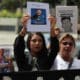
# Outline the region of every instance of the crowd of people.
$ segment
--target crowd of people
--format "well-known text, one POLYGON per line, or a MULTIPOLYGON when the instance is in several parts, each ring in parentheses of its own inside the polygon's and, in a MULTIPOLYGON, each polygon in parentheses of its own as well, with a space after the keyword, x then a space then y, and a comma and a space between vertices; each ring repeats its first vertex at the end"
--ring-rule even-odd
MULTIPOLYGON (((45 38, 42 32, 32 32, 32 33, 27 31, 27 27, 26 27, 28 20, 32 18, 33 17, 31 17, 27 14, 23 16, 21 20, 22 26, 23 26, 17 37, 15 39, 13 47, 14 47, 14 58, 16 62, 18 68, 18 72, 29 71, 44 71, 49 70, 47 71, 60 70, 69 70, 80 69, 80 60, 72 55, 74 54, 76 48, 76 44, 75 39, 71 34, 67 33, 61 34, 61 30, 57 27, 54 25, 56 25, 56 21, 55 17, 51 16, 48 17, 51 25, 50 30, 51 28, 50 37, 50 43, 51 44, 47 45, 46 44, 45 38), (27 53, 28 55, 25 54, 25 50, 26 46, 29 52, 27 53), (26 43, 24 39, 26 35, 28 35, 26 43)), ((0 50, 0 72, 4 71, 4 72, 8 72, 9 71, 7 70, 12 69, 9 72, 14 70, 12 68, 13 65, 10 63, 6 64, 5 66, 1 66, 1 64, 5 62, 4 58, 2 53, 3 53, 1 49, 0 50), (6 69, 7 71, 5 71, 6 69)))
POLYGON ((29 33, 27 31, 26 25, 28 21, 30 18, 30 16, 28 15, 26 15, 22 17, 22 21, 21 21, 23 25, 23 27, 19 34, 16 38, 14 44, 14 52, 15 60, 16 60, 19 71, 34 71, 49 70, 61 70, 76 69, 80 69, 80 64, 79 66, 80 60, 77 59, 72 56, 76 46, 75 41, 75 39, 71 34, 67 33, 63 35, 60 35, 60 30, 59 28, 55 28, 56 21, 54 17, 50 16, 49 15, 49 20, 51 24, 50 42, 51 42, 48 47, 47 49, 45 41, 43 34, 41 32, 29 33), (25 48, 25 43, 24 38, 27 33, 28 35, 27 42, 26 42, 28 50, 29 50, 29 56, 26 56, 24 52, 25 48))
POLYGON ((5 50, 2 48, 0 48, 0 72, 10 72, 14 71, 13 64, 12 65, 12 60, 9 58, 5 56, 5 50))
MULTIPOLYGON (((52 62, 53 64, 54 59, 57 54, 58 50, 57 48, 59 48, 58 45, 58 41, 55 35, 54 36, 54 32, 53 35, 52 33, 51 40, 53 40, 53 44, 51 41, 51 46, 52 44, 55 49, 51 49, 50 52, 48 50, 46 46, 45 40, 43 34, 40 32, 30 33, 28 34, 27 31, 26 26, 27 20, 28 22, 29 16, 27 15, 23 17, 22 20, 23 25, 24 25, 20 33, 16 39, 14 45, 14 52, 15 58, 20 72, 21 71, 25 71, 25 70, 29 71, 34 70, 33 67, 33 65, 31 64, 33 61, 33 59, 36 59, 36 70, 49 70, 51 66, 52 62), (26 34, 27 33, 28 35, 29 35, 27 39, 27 47, 29 51, 30 54, 29 57, 26 58, 25 53, 24 55, 25 43, 24 38, 26 34), (53 36, 55 37, 52 37, 53 36)), ((52 23, 52 17, 51 17, 49 19, 52 23)))
MULTIPOLYGON (((50 70, 57 70, 74 69, 80 69, 80 64, 79 66, 80 60, 72 56, 76 46, 75 39, 72 35, 68 33, 63 34, 59 34, 61 33, 59 28, 57 27, 55 27, 56 21, 55 17, 51 16, 48 17, 51 24, 50 41, 50 43, 47 47, 46 43, 45 38, 43 34, 44 33, 38 32, 31 33, 27 32, 27 28, 26 25, 29 19, 31 19, 31 17, 27 14, 23 16, 21 20, 22 26, 23 26, 20 32, 16 38, 14 42, 14 56, 17 64, 18 70, 19 71, 33 71, 50 70), (24 53, 26 47, 25 44, 27 45, 27 48, 29 52, 28 54, 30 55, 26 55, 25 52, 24 53), (26 35, 28 35, 26 43, 24 39, 26 35)), ((4 62, 4 59, 1 48, 0 51, 0 64, 3 62, 4 62), (3 60, 2 59, 3 57, 3 60)), ((0 65, 0 69, 1 70, 5 70, 8 65, 10 64, 6 64, 6 65, 1 67, 0 65)))

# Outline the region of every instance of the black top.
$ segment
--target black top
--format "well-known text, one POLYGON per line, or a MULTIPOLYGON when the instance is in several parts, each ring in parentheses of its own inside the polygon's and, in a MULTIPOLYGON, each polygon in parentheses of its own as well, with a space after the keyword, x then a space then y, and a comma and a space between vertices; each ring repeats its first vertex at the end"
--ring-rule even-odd
MULTIPOLYGON (((25 44, 24 37, 23 37, 19 35, 19 36, 16 37, 14 44, 14 53, 15 59, 17 63, 17 65, 19 69, 19 71, 31 71, 32 69, 32 64, 29 64, 28 61, 29 61, 28 56, 27 58, 24 52, 25 46, 25 44)), ((51 48, 49 54, 50 55, 46 55, 48 54, 48 50, 47 53, 44 53, 37 57, 38 70, 49 70, 51 66, 52 65, 55 58, 59 49, 59 42, 57 38, 56 37, 52 38, 51 36, 51 48)))

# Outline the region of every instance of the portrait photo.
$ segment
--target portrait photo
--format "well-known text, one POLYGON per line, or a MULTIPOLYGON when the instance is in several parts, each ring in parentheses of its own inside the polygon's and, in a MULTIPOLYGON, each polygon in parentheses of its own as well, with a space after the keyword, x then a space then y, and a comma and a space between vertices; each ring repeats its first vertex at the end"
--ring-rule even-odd
POLYGON ((73 32, 72 27, 71 17, 69 16, 64 16, 62 17, 61 18, 61 24, 64 31, 65 32, 73 32))
POLYGON ((61 31, 64 35, 64 33, 68 33, 77 35, 77 30, 78 16, 78 11, 77 6, 56 6, 56 20, 57 18, 56 26, 60 28, 61 31))
POLYGON ((28 0, 27 5, 27 11, 30 16, 30 19, 28 20, 27 29, 28 32, 38 32, 36 31, 41 32, 50 32, 50 23, 48 17, 50 13, 49 6, 49 4, 48 3, 34 2, 29 2, 28 0))
POLYGON ((46 23, 46 10, 44 9, 40 9, 32 8, 31 11, 31 24, 36 25, 45 25, 46 23))

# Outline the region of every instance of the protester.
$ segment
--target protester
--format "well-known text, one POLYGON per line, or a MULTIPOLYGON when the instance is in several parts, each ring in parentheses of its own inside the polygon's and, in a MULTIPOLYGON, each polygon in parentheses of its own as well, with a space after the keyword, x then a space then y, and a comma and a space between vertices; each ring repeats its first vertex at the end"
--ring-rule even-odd
POLYGON ((6 72, 11 72, 15 69, 13 69, 13 65, 11 60, 8 61, 4 55, 4 49, 2 47, 0 50, 0 72, 3 72, 1 73, 6 72))
MULTIPOLYGON (((29 19, 31 18, 27 15, 25 15, 24 17, 23 15, 22 21, 21 19, 23 26, 23 27, 21 31, 15 40, 14 45, 14 55, 20 72, 21 71, 26 71, 41 70, 49 70, 53 62, 58 51, 57 51, 55 46, 58 45, 56 43, 58 43, 54 40, 57 38, 55 37, 53 37, 53 43, 50 44, 54 44, 53 47, 54 45, 54 49, 52 49, 53 52, 48 53, 48 51, 45 44, 44 35, 43 37, 42 33, 38 32, 34 33, 29 33, 29 35, 27 39, 27 47, 29 50, 29 54, 30 52, 29 56, 26 57, 24 53, 25 45, 25 43, 24 38, 27 32, 26 25, 26 24, 28 20, 29 19), (37 68, 33 69, 33 64, 34 66, 32 59, 36 60, 33 62, 36 62, 36 67, 37 68), (54 43, 55 41, 55 44, 54 43)), ((52 21, 54 25, 54 19, 51 17, 49 17, 49 19, 51 22, 52 25, 52 21)), ((53 35, 54 36, 54 32, 53 35)))
POLYGON ((75 48, 76 44, 75 46, 75 40, 73 36, 69 34, 65 34, 60 38, 59 43, 59 49, 60 47, 59 51, 58 55, 57 55, 53 65, 51 68, 51 70, 60 70, 73 69, 80 69, 80 65, 78 64, 80 64, 80 60, 79 60, 76 58, 72 57, 72 56, 74 53, 75 48))

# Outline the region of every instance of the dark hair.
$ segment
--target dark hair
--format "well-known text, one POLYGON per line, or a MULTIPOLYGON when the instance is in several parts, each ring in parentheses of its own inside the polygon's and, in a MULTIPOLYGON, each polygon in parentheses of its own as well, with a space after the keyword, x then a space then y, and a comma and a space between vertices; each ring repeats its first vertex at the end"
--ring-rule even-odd
POLYGON ((69 19, 67 20, 71 21, 71 18, 68 16, 63 16, 65 17, 61 17, 61 22, 66 19, 69 19))
POLYGON ((30 33, 28 36, 27 41, 27 47, 30 52, 30 41, 33 35, 35 35, 35 34, 41 37, 43 42, 43 47, 41 51, 39 52, 43 52, 47 50, 46 46, 45 39, 42 33, 38 32, 34 33, 30 33))

